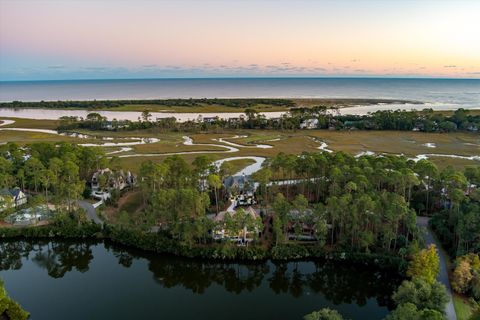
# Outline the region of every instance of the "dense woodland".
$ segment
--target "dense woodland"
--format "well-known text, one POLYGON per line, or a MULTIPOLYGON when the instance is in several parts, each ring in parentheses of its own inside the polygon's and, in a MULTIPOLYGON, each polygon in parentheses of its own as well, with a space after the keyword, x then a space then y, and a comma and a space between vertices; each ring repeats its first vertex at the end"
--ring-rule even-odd
POLYGON ((85 119, 74 117, 62 117, 58 130, 72 130, 80 128, 95 130, 111 130, 116 131, 125 130, 154 129, 158 131, 217 131, 221 129, 247 129, 296 130, 300 128, 305 121, 315 120, 316 124, 311 129, 358 130, 391 130, 433 132, 447 132, 464 131, 477 132, 480 127, 480 115, 474 115, 464 109, 458 109, 451 115, 446 115, 427 109, 420 111, 391 110, 374 112, 367 115, 339 115, 323 106, 308 108, 293 108, 286 114, 279 118, 268 119, 263 115, 255 110, 250 108, 245 109, 245 117, 230 119, 210 118, 206 121, 205 119, 198 119, 194 121, 178 122, 174 117, 153 119, 149 111, 144 111, 138 121, 116 120, 109 121, 97 113, 89 113, 85 119))
MULTIPOLYGON (((346 249, 359 252, 400 253, 406 255, 418 246, 417 214, 433 215, 433 224, 442 239, 447 243, 452 254, 479 253, 480 239, 476 231, 480 230, 479 205, 480 191, 471 184, 479 185, 479 168, 469 168, 464 173, 448 168, 441 171, 432 163, 426 160, 416 162, 394 156, 364 156, 359 158, 340 152, 335 154, 323 153, 305 153, 299 156, 280 153, 267 161, 263 168, 252 176, 258 184, 257 194, 265 228, 262 239, 275 246, 290 243, 291 238, 307 232, 316 240, 318 246, 333 249, 346 249)), ((134 217, 123 211, 120 221, 123 225, 158 226, 170 236, 192 244, 209 244, 212 221, 205 216, 210 213, 216 214, 228 205, 226 192, 222 181, 233 173, 227 161, 220 169, 212 165, 212 159, 201 155, 190 165, 178 156, 172 156, 159 163, 148 161, 142 164, 138 178, 145 208, 141 214, 134 217)), ((0 146, 0 188, 11 188, 17 186, 43 201, 62 203, 70 210, 75 206, 75 201, 89 194, 87 183, 95 171, 107 167, 120 169, 116 158, 108 159, 100 148, 88 148, 66 143, 34 143, 22 149, 13 143, 0 146)), ((243 221, 231 221, 232 228, 241 228, 242 224, 255 224, 245 216, 243 221)))
MULTIPOLYGON (((31 195, 31 203, 40 203, 44 202, 61 204, 60 208, 65 208, 72 213, 76 207, 76 200, 83 198, 86 183, 95 171, 108 165, 115 165, 114 161, 108 160, 100 148, 85 148, 73 144, 61 143, 56 145, 51 143, 34 143, 25 148, 20 147, 13 142, 0 146, 0 189, 18 187, 27 192, 31 195)), ((8 214, 13 208, 2 212, 3 215, 8 214)))

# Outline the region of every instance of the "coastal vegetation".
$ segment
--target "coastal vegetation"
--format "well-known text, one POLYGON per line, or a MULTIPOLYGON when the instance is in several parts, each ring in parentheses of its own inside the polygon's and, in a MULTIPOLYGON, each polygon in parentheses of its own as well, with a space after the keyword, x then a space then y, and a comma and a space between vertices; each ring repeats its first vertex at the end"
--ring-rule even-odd
POLYGON ((383 99, 350 99, 346 98, 338 99, 328 98, 322 99, 318 98, 314 99, 299 99, 295 98, 289 99, 267 99, 263 98, 251 99, 164 99, 142 100, 102 100, 80 101, 50 101, 28 102, 16 101, 0 103, 0 108, 12 108, 16 109, 23 108, 73 109, 107 110, 112 111, 142 111, 146 110, 162 112, 234 112, 241 111, 246 108, 251 108, 257 111, 286 111, 294 107, 310 107, 320 105, 324 105, 330 107, 343 107, 361 105, 371 105, 383 103, 393 103, 397 104, 414 103, 420 103, 415 101, 383 99))
POLYGON ((2 280, 0 278, 0 318, 4 319, 15 320, 25 320, 29 318, 29 313, 22 309, 20 305, 9 297, 7 293, 2 280))
MULTIPOLYGON (((460 194, 467 186, 467 179, 464 174, 449 168, 439 172, 435 165, 425 160, 415 162, 392 156, 383 157, 365 156, 358 158, 342 153, 304 153, 300 157, 281 153, 267 162, 252 178, 259 182, 258 195, 263 221, 271 225, 272 254, 278 258, 290 250, 297 251, 296 241, 290 240, 306 235, 310 236, 315 242, 307 242, 309 247, 336 250, 369 253, 394 253, 406 257, 418 244, 418 232, 415 223, 416 213, 429 214, 441 210, 452 201, 452 208, 440 212, 460 212, 460 205, 456 199, 450 199, 450 194, 460 194), (455 177, 464 184, 450 185, 455 177), (449 193, 442 191, 447 184, 449 193), (274 181, 288 181, 281 185, 274 181)), ((233 173, 225 167, 220 169, 212 165, 212 160, 205 156, 198 157, 191 165, 178 156, 172 156, 160 163, 148 161, 143 163, 140 169, 140 186, 144 207, 140 214, 122 219, 125 225, 140 227, 160 226, 162 233, 180 243, 202 245, 210 241, 209 232, 213 226, 207 214, 215 214, 227 205, 227 194, 224 186, 214 181, 221 181, 233 173)), ((88 180, 95 171, 107 166, 119 168, 116 158, 108 159, 101 149, 84 147, 62 143, 56 147, 52 144, 44 143, 31 144, 27 150, 10 143, 0 147, 2 163, 1 181, 3 189, 19 186, 40 201, 54 203, 70 212, 74 210, 76 200, 82 198, 88 180)), ((475 252, 477 246, 475 241, 467 241, 465 245, 475 252)), ((232 228, 241 228, 241 223, 253 223, 248 221, 228 223, 232 228)), ((259 244, 271 242, 265 232, 263 239, 258 239, 259 244)), ((309 255, 310 250, 301 245, 299 251, 309 255)), ((476 224, 468 223, 472 231, 478 230, 476 224)), ((471 178, 469 169, 465 175, 471 178)))
POLYGON ((76 117, 62 117, 58 130, 64 130, 83 129, 116 131, 149 129, 154 127, 163 132, 172 130, 182 132, 211 131, 222 129, 250 129, 273 130, 323 129, 346 130, 389 130, 431 132, 445 132, 466 131, 477 132, 480 126, 480 116, 464 109, 457 109, 452 115, 436 112, 431 109, 425 109, 421 111, 391 110, 378 111, 364 115, 341 115, 331 111, 327 106, 315 106, 311 107, 294 107, 280 117, 274 118, 268 118, 253 108, 244 109, 245 116, 226 119, 215 117, 201 118, 184 122, 179 122, 173 117, 157 118, 153 120, 149 109, 144 109, 138 121, 116 120, 109 121, 99 113, 93 112, 87 115, 85 119, 76 117))

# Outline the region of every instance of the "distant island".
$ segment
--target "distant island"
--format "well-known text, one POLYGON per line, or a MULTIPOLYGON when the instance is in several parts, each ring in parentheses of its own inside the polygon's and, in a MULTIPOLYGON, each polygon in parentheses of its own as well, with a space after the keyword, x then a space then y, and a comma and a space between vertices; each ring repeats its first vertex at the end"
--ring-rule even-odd
POLYGON ((357 106, 366 106, 384 104, 423 104, 423 102, 414 100, 380 99, 344 98, 322 98, 300 99, 296 98, 284 99, 243 98, 239 99, 154 99, 110 100, 56 101, 49 101, 27 102, 17 101, 0 103, 0 108, 32 108, 55 109, 82 109, 117 111, 143 111, 147 109, 154 112, 207 112, 211 113, 220 112, 235 112, 242 111, 246 108, 251 108, 258 112, 287 111, 292 108, 307 107, 324 106, 328 108, 343 108, 357 106))

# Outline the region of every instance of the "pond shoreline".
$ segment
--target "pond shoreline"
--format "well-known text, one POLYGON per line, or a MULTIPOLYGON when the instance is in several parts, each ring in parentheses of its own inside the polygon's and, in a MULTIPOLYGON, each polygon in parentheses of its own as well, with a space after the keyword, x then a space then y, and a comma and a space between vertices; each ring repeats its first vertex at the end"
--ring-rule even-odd
POLYGON ((245 262, 265 261, 269 260, 286 262, 299 261, 311 261, 321 259, 326 261, 345 262, 357 265, 373 266, 392 271, 402 275, 407 265, 407 261, 401 257, 376 253, 367 253, 343 251, 326 251, 322 248, 301 244, 284 244, 269 248, 259 246, 241 247, 228 243, 204 246, 188 246, 180 243, 159 233, 154 233, 131 229, 124 229, 106 224, 102 230, 98 225, 86 224, 76 228, 63 229, 47 225, 38 227, 4 228, 0 227, 0 241, 14 241, 18 239, 33 240, 61 240, 102 241, 151 253, 164 254, 193 259, 216 261, 245 262))
POLYGON ((201 312, 207 319, 296 319, 314 310, 324 307, 336 308, 350 318, 383 319, 394 307, 391 295, 404 278, 395 273, 376 266, 353 264, 346 260, 341 262, 316 259, 289 261, 243 261, 200 259, 193 259, 139 250, 100 239, 69 239, 60 241, 46 238, 42 240, 18 239, 0 241, 4 259, 0 273, 10 293, 36 319, 88 319, 92 318, 139 319, 148 319, 160 309, 166 318, 191 319, 201 312), (92 292, 103 299, 92 298, 92 292), (87 304, 90 308, 77 308, 87 304))

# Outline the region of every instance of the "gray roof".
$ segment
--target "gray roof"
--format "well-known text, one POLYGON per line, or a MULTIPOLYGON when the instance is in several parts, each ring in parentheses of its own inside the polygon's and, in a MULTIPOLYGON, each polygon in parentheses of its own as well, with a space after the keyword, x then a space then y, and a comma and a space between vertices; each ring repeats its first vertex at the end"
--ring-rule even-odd
POLYGON ((246 189, 251 190, 255 189, 254 188, 254 183, 250 176, 239 175, 237 176, 231 176, 224 179, 224 186, 228 189, 234 188, 236 187, 240 189, 245 189, 245 187, 249 187, 246 189))
POLYGON ((19 195, 21 191, 20 188, 7 189, 5 188, 0 190, 0 195, 7 196, 11 196, 15 198, 17 198, 19 195))

